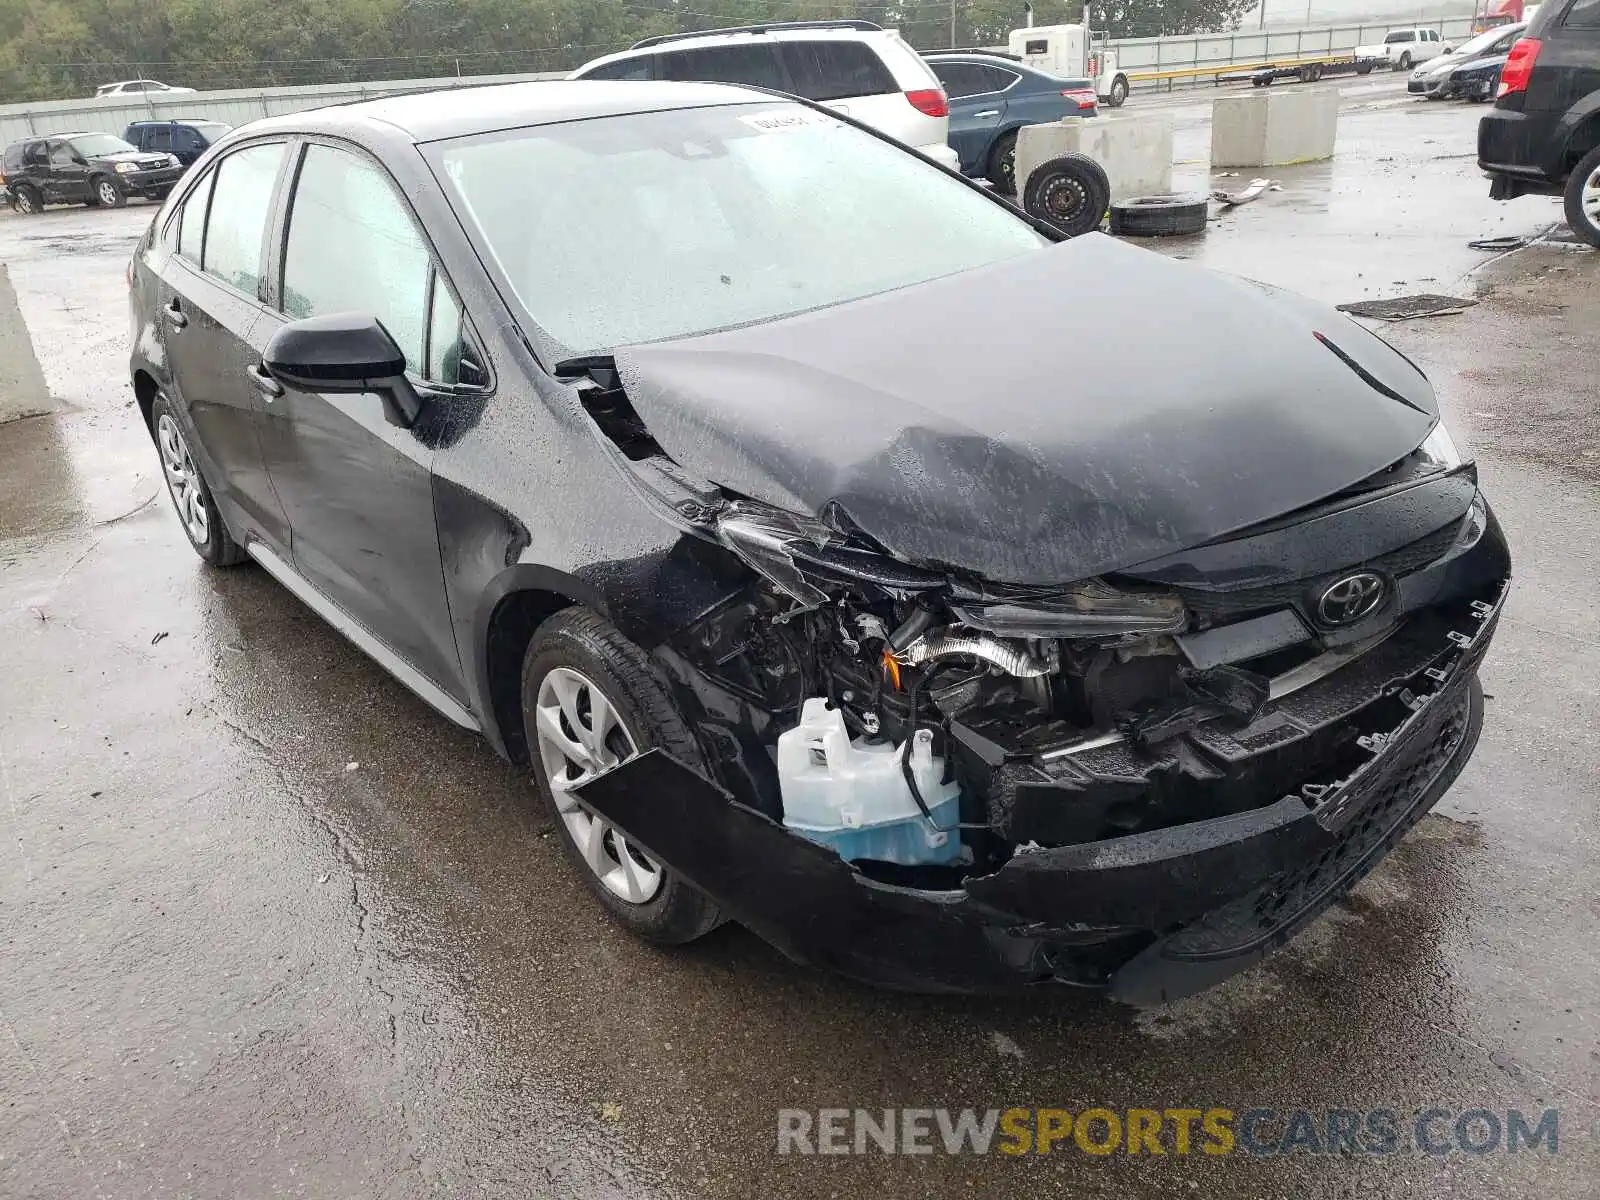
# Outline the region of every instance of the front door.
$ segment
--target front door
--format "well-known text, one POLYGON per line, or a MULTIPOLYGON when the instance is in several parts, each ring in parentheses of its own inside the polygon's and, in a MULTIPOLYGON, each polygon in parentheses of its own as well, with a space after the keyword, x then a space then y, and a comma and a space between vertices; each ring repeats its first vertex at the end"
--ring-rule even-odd
POLYGON ((227 514, 234 537, 242 543, 255 536, 287 550, 288 526, 262 462, 257 413, 263 402, 259 377, 252 369, 261 361, 255 341, 268 307, 260 300, 267 231, 277 181, 286 157, 286 142, 248 145, 222 158, 185 198, 177 221, 178 245, 161 274, 161 322, 172 382, 196 432, 213 492, 237 508, 227 514))
POLYGON ((89 179, 89 170, 86 162, 67 141, 56 139, 49 141, 49 168, 45 196, 46 202, 81 202, 90 198, 89 179))
MULTIPOLYGON (((390 424, 378 394, 328 395, 288 390, 263 407, 262 436, 265 462, 290 524, 294 567, 304 578, 441 690, 461 701, 466 694, 446 597, 435 521, 431 471, 433 452, 416 431, 390 424)), ((428 339, 431 291, 436 291, 441 305, 449 303, 448 285, 436 280, 430 252, 390 177, 376 163, 346 148, 308 142, 288 209, 278 306, 254 338, 262 348, 282 322, 326 314, 356 311, 377 317, 407 356, 408 371, 425 397, 428 389, 428 339)))

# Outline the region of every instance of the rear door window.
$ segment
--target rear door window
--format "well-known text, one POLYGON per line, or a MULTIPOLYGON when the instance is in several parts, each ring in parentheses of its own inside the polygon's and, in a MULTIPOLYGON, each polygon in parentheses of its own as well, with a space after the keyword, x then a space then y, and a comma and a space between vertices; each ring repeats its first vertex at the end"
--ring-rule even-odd
POLYGON ((676 81, 700 81, 744 84, 786 91, 789 86, 771 42, 750 42, 663 53, 660 58, 661 78, 676 81))
POLYGON ((424 341, 428 320, 430 255, 408 211, 386 174, 364 158, 322 144, 308 145, 293 198, 284 257, 282 308, 292 320, 345 311, 376 316, 403 352, 409 371, 424 373, 424 341))
POLYGON ((1385 37, 1385 44, 1395 44, 1412 42, 1416 39, 1413 31, 1401 31, 1399 32, 1392 32, 1385 37))
POLYGON ((877 54, 863 42, 842 40, 786 41, 781 46, 797 95, 820 102, 891 93, 898 91, 894 78, 877 54))
POLYGON ((275 186, 286 147, 280 142, 249 146, 225 157, 216 168, 202 260, 203 270, 250 296, 259 298, 264 237, 275 186))
POLYGON ((140 144, 142 149, 159 152, 169 152, 173 146, 173 134, 170 126, 156 126, 143 130, 140 144))
POLYGON ((960 63, 937 63, 932 65, 935 74, 943 86, 948 98, 952 100, 980 94, 993 90, 982 68, 978 64, 960 63))

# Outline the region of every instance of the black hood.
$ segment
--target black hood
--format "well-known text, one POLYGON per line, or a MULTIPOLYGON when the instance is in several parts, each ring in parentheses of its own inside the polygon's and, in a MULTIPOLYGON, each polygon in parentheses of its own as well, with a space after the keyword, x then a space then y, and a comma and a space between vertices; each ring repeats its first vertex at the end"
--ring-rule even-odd
POLYGON ((1350 319, 1302 298, 1092 235, 996 265, 834 307, 742 329, 618 350, 614 356, 631 403, 667 453, 688 469, 734 491, 787 510, 819 515, 830 504, 906 562, 957 566, 998 582, 1063 582, 1128 567, 1291 511, 1364 479, 1418 447, 1438 417, 1431 387, 1412 365, 1350 319))

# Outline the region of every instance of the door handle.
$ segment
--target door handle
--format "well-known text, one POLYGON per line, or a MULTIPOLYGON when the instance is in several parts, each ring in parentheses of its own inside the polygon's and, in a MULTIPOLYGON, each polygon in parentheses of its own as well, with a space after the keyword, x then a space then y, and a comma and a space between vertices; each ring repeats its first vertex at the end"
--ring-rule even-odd
POLYGON ((180 330, 186 327, 188 323, 188 318, 182 311, 178 299, 174 299, 164 307, 163 312, 169 324, 175 329, 180 330))
POLYGON ((996 109, 991 109, 978 112, 974 114, 974 118, 984 118, 997 117, 1000 111, 996 109))
POLYGON ((260 365, 254 365, 246 368, 245 372, 256 389, 269 402, 284 395, 285 391, 284 386, 277 381, 260 365))

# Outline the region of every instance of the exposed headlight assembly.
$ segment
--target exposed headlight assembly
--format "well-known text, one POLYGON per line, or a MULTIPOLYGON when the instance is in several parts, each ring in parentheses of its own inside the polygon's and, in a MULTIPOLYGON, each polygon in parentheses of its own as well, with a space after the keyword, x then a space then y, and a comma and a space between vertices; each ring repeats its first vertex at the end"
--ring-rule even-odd
POLYGON ((1443 421, 1437 422, 1416 452, 1434 471, 1452 471, 1465 464, 1466 460, 1456 446, 1443 421))

